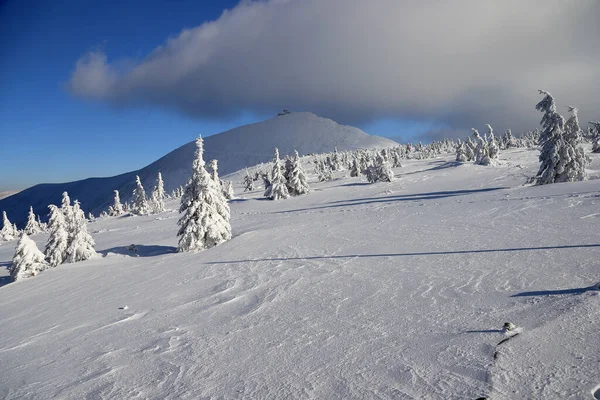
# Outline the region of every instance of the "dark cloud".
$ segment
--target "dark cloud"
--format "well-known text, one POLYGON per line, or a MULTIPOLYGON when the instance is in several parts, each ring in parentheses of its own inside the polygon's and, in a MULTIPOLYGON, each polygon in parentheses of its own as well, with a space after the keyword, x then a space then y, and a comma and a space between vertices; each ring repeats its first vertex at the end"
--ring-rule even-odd
POLYGON ((383 116, 432 121, 453 129, 484 128, 487 122, 501 129, 512 127, 516 132, 538 126, 540 117, 534 108, 540 88, 550 91, 561 105, 577 105, 582 121, 600 118, 600 97, 595 86, 600 80, 600 2, 596 0, 507 0, 499 1, 461 0, 449 2, 436 0, 405 1, 393 0, 274 0, 255 2, 245 1, 216 20, 182 32, 156 49, 141 62, 133 63, 123 60, 108 61, 103 52, 86 54, 77 62, 69 84, 70 89, 76 96, 105 101, 119 106, 146 105, 176 110, 190 116, 209 117, 232 115, 242 110, 269 112, 283 108, 312 111, 345 123, 360 124, 383 116))

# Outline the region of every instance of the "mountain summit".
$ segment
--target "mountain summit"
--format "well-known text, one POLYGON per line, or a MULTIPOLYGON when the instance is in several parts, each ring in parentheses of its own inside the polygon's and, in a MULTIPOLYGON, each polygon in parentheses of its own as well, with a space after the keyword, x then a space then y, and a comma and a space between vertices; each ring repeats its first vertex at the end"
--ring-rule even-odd
MULTIPOLYGON (((341 125, 330 119, 320 117, 309 112, 289 112, 285 111, 268 120, 235 128, 228 131, 205 138, 205 160, 218 159, 220 176, 267 161, 273 158, 273 151, 276 146, 282 155, 292 154, 295 149, 302 155, 330 152, 336 148, 340 150, 352 150, 362 148, 382 148, 397 145, 394 141, 376 136, 372 136, 355 127, 341 125)), ((176 149, 144 168, 112 177, 92 178, 68 183, 46 184, 39 184, 7 198, 0 200, 0 210, 6 211, 12 220, 22 226, 26 219, 29 206, 33 206, 36 213, 45 216, 48 204, 60 204, 61 192, 68 191, 71 198, 79 200, 83 210, 97 214, 106 209, 112 202, 113 190, 119 190, 123 202, 128 200, 134 187, 135 175, 139 175, 144 186, 148 192, 152 189, 158 172, 161 172, 165 182, 165 188, 168 192, 185 183, 190 174, 195 146, 192 141, 176 149)))

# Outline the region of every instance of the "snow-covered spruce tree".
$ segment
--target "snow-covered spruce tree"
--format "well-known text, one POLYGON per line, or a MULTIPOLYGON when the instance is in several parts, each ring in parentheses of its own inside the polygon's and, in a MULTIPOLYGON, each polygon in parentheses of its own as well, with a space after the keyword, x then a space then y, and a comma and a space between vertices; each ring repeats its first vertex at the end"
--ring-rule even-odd
POLYGON ((87 223, 84 212, 81 210, 79 202, 76 200, 73 207, 73 214, 74 218, 71 227, 71 236, 66 253, 68 262, 76 262, 86 260, 97 254, 94 249, 95 244, 93 239, 87 229, 87 223))
POLYGON ((467 137, 467 139, 465 143, 465 154, 468 162, 469 161, 474 161, 475 159, 475 150, 476 146, 473 142, 470 137, 467 137))
POLYGON ((225 181, 227 182, 222 182, 222 189, 224 197, 228 200, 234 199, 235 198, 235 194, 232 181, 225 181))
POLYGON ((2 240, 9 241, 14 239, 17 237, 18 233, 14 226, 9 220, 5 211, 3 211, 3 226, 1 230, 0 231, 0 239, 2 240))
POLYGON ((140 178, 136 174, 136 187, 132 194, 132 202, 131 209, 132 213, 139 215, 144 215, 149 213, 149 207, 145 191, 142 185, 140 178))
POLYGON ((375 164, 366 168, 364 172, 369 183, 384 182, 390 182, 394 179, 394 175, 392 170, 388 162, 384 160, 382 156, 378 155, 376 159, 375 164))
POLYGON ((275 148, 275 154, 271 176, 271 180, 270 184, 266 189, 263 195, 269 199, 274 200, 285 199, 289 197, 289 193, 286 184, 287 184, 282 170, 281 161, 279 157, 279 152, 277 148, 275 148))
POLYGON ((48 266, 44 259, 44 255, 37 247, 36 243, 28 237, 27 233, 23 233, 17 245, 10 270, 10 275, 12 279, 16 281, 34 276, 48 268, 48 266))
POLYGON ((592 140, 592 152, 596 153, 600 153, 600 121, 591 121, 588 123, 592 126, 591 130, 592 140))
POLYGON ((92 213, 90 212, 88 212, 88 216, 87 218, 88 222, 94 222, 96 219, 92 213))
POLYGON ((118 190, 114 190, 114 197, 113 204, 109 208, 108 214, 111 216, 119 216, 124 214, 125 212, 121 203, 119 192, 118 190))
POLYGON ((192 175, 186 185, 181 201, 179 212, 183 214, 177 223, 180 227, 178 234, 179 239, 178 248, 179 252, 202 250, 210 248, 231 239, 230 210, 220 188, 205 169, 205 163, 203 159, 203 139, 199 136, 196 140, 196 149, 192 175))
POLYGON ((164 201, 165 197, 164 184, 161 173, 158 172, 157 180, 155 185, 151 194, 151 200, 153 212, 157 213, 165 211, 165 206, 164 201))
POLYGON ((488 155, 490 162, 490 164, 495 164, 497 161, 499 157, 499 147, 495 139, 492 126, 489 124, 487 124, 488 130, 488 139, 487 143, 488 155))
POLYGON ((577 157, 576 151, 565 138, 565 120, 557 111, 555 101, 551 94, 540 89, 539 93, 545 96, 536 106, 536 109, 544 113, 541 121, 542 129, 538 144, 541 149, 539 159, 541 164, 535 180, 538 185, 571 181, 585 179, 585 171, 581 171, 581 166, 573 159, 577 157))
POLYGON ((353 159, 351 168, 350 169, 350 176, 352 177, 356 177, 360 176, 361 172, 361 168, 359 166, 359 162, 356 156, 353 159))
POLYGON ((39 215, 37 215, 37 219, 38 225, 40 228, 42 232, 46 232, 48 227, 47 223, 43 223, 41 220, 39 215))
POLYGON ((28 213, 28 219, 24 231, 27 235, 32 236, 30 235, 36 234, 42 231, 36 219, 36 216, 33 211, 33 209, 30 205, 29 215, 28 213))
POLYGON ((465 146, 459 139, 458 143, 456 147, 456 161, 459 162, 466 162, 467 158, 465 150, 465 146))
POLYGON ((50 235, 44 251, 46 260, 50 267, 55 267, 65 261, 67 257, 67 249, 69 242, 69 235, 63 212, 56 205, 49 205, 50 210, 49 219, 49 227, 50 235))
POLYGON ((321 182, 326 181, 333 179, 333 172, 329 163, 325 160, 315 160, 315 171, 318 176, 318 180, 321 182))
POLYGON ((254 186, 254 180, 252 176, 250 174, 247 168, 246 171, 245 169, 246 174, 242 183, 244 184, 245 188, 244 187, 244 192, 248 191, 252 191, 255 189, 254 186))
POLYGON ((295 151, 295 155, 291 162, 291 169, 287 183, 288 191, 292 196, 296 196, 305 194, 309 193, 310 189, 306 175, 304 170, 300 162, 299 155, 297 151, 295 151))
POLYGON ((209 166, 209 167, 211 171, 211 177, 215 183, 217 183, 220 187, 220 179, 218 173, 218 160, 214 159, 210 161, 209 166))
POLYGON ((473 133, 477 146, 475 150, 475 164, 482 165, 490 165, 490 160, 488 154, 487 144, 480 135, 476 128, 472 128, 473 133))
POLYGON ((585 155, 585 151, 581 145, 583 141, 583 132, 580 126, 578 116, 578 109, 574 107, 569 106, 568 109, 571 115, 565 124, 565 130, 564 139, 568 146, 567 151, 569 155, 569 162, 566 168, 569 173, 569 181, 581 181, 587 179, 586 167, 589 165, 590 159, 585 155))

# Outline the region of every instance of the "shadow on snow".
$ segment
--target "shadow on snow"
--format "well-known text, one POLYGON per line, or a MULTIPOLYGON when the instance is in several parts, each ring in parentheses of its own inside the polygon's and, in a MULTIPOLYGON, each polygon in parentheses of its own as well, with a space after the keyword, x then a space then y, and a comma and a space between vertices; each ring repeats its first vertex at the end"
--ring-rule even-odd
POLYGON ((98 252, 104 257, 108 256, 110 253, 130 256, 135 257, 151 257, 158 256, 166 254, 177 253, 177 248, 172 246, 152 245, 142 245, 136 244, 134 249, 131 245, 125 246, 120 246, 107 249, 98 252))
MULTIPOLYGON (((326 256, 285 257, 277 258, 266 258, 224 261, 219 261, 209 262, 206 264, 221 264, 268 261, 284 261, 334 259, 361 258, 392 257, 426 256, 435 255, 449 255, 470 254, 485 253, 510 252, 547 250, 568 249, 595 248, 600 246, 600 244, 582 244, 578 245, 563 245, 551 246, 529 247, 516 248, 494 249, 481 249, 467 250, 445 251, 419 252, 397 253, 365 254, 336 255, 326 256)), ((583 290, 590 290, 589 287, 583 290)), ((551 292, 545 294, 555 294, 551 292)), ((573 290, 582 290, 580 289, 570 289, 573 290)), ((533 294, 538 292, 529 292, 533 294)), ((520 294, 524 296, 525 294, 520 294)))
POLYGON ((273 212, 273 214, 279 214, 314 210, 341 207, 345 207, 378 203, 387 203, 403 201, 417 201, 432 200, 456 196, 459 196, 476 193, 481 193, 505 189, 505 187, 495 187, 493 188, 489 188, 468 190, 446 191, 412 194, 397 195, 389 196, 366 198, 362 198, 330 202, 329 205, 300 209, 273 212))
POLYGON ((554 290, 547 290, 524 292, 512 295, 511 297, 524 297, 543 296, 564 295, 573 294, 571 295, 586 293, 584 292, 598 290, 598 284, 589 287, 579 288, 564 289, 554 290))

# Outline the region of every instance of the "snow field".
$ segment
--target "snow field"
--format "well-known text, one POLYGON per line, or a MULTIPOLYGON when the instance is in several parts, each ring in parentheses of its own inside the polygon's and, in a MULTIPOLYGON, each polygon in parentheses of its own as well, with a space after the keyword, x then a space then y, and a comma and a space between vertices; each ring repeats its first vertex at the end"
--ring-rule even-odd
MULTIPOLYGON (((312 193, 279 201, 263 200, 262 189, 242 194, 242 172, 222 178, 234 181, 238 199, 230 202, 233 239, 200 253, 176 253, 177 201, 166 202, 167 212, 151 216, 108 218, 88 225, 101 256, 84 262, 61 265, 34 278, 0 287, 0 398, 133 398, 156 399, 238 398, 357 399, 445 399, 598 398, 598 321, 600 296, 591 286, 599 281, 597 265, 600 180, 535 187, 521 185, 537 171, 537 151, 518 149, 500 152, 500 166, 488 167, 454 163, 453 156, 403 163, 392 183, 369 184, 342 171, 332 181, 317 183, 308 167, 312 193), (500 346, 503 322, 513 322, 524 330, 500 346), (129 244, 136 244, 137 254, 129 251, 129 244)), ((0 263, 9 265, 16 241, 0 244, 0 263)), ((47 236, 39 234, 32 237, 42 249, 47 236)), ((595 157, 591 169, 600 170, 600 162, 595 157)))

